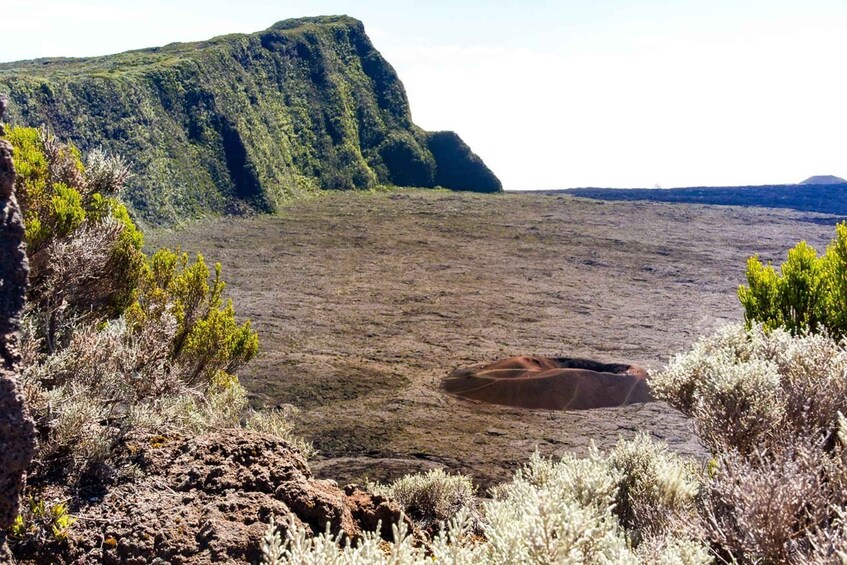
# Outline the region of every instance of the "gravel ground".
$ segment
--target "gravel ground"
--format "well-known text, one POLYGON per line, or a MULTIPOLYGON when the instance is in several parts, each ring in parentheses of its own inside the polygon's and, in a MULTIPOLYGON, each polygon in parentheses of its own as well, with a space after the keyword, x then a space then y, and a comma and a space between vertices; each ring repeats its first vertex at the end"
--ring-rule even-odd
POLYGON ((529 194, 484 195, 414 190, 383 193, 334 193, 291 204, 278 215, 201 221, 177 230, 148 233, 148 247, 177 246, 220 262, 239 315, 251 318, 261 337, 261 354, 241 375, 257 406, 291 403, 303 408, 297 424, 301 434, 314 442, 321 453, 311 464, 316 474, 343 482, 368 478, 385 479, 438 466, 467 473, 483 488, 507 479, 536 449, 545 454, 585 453, 592 441, 602 449, 641 430, 664 440, 681 453, 704 456, 689 420, 662 403, 573 412, 537 411, 486 405, 451 397, 439 389, 441 379, 456 368, 522 354, 587 357, 606 362, 635 363, 655 371, 699 336, 743 315, 734 293, 744 277, 745 259, 753 253, 780 263, 789 247, 803 238, 821 250, 834 234, 834 217, 785 210, 635 202, 604 202, 559 195, 529 194))

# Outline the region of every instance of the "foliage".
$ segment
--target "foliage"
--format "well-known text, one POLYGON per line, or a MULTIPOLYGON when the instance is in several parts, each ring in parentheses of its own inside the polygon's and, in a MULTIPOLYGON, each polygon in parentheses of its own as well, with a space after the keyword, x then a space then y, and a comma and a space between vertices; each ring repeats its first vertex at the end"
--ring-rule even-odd
POLYGON ((144 260, 142 251, 143 237, 130 218, 126 208, 117 198, 130 173, 124 162, 101 151, 89 159, 90 168, 84 167, 79 151, 72 145, 63 143, 45 129, 8 128, 7 136, 12 145, 18 178, 16 191, 25 221, 27 252, 31 269, 28 314, 38 321, 47 351, 54 351, 71 326, 79 320, 100 320, 119 314, 128 304, 144 260))
POLYGON ((479 190, 499 190, 499 182, 483 163, 456 139, 436 139, 434 149, 429 147, 429 136, 412 124, 407 96, 397 74, 372 45, 360 22, 344 16, 283 21, 264 31, 247 35, 232 35, 192 44, 173 44, 159 48, 84 59, 0 64, 0 90, 9 93, 11 120, 22 125, 47 124, 88 151, 100 145, 114 152, 119 151, 146 173, 128 180, 127 199, 138 216, 151 223, 175 223, 203 215, 250 211, 273 211, 290 198, 319 189, 366 189, 380 183, 402 182, 424 187, 442 186, 479 190), (435 164, 444 165, 438 170, 459 171, 463 185, 452 186, 450 176, 436 183, 435 164))
MULTIPOLYGON (((676 465, 676 461, 645 437, 630 446, 619 444, 616 455, 605 456, 595 451, 587 458, 567 457, 557 462, 535 455, 510 483, 496 489, 493 499, 483 502, 479 515, 467 506, 456 508, 427 546, 416 545, 403 523, 394 526, 395 542, 385 547, 376 533, 368 533, 354 546, 326 534, 311 538, 307 529, 295 527, 288 529, 285 541, 272 523, 263 541, 264 562, 269 564, 296 563, 385 563, 408 564, 436 562, 466 564, 534 563, 709 563, 711 559, 705 547, 684 535, 666 531, 659 537, 651 537, 637 549, 628 542, 625 528, 614 510, 621 483, 642 484, 646 490, 654 478, 647 471, 630 474, 615 467, 623 460, 653 460, 652 468, 676 465)), ((434 473, 413 478, 410 483, 421 484, 434 473)), ((655 490, 668 490, 667 482, 655 490)))
POLYGON ((371 483, 367 487, 374 492, 395 500, 403 507, 406 514, 426 528, 434 526, 449 519, 462 509, 474 510, 475 504, 475 489, 470 478, 462 475, 449 475, 441 469, 434 469, 424 474, 407 475, 388 485, 371 483))
POLYGON ((836 237, 829 245, 825 253, 819 256, 816 250, 805 242, 801 242, 788 252, 787 261, 781 265, 779 273, 770 263, 763 265, 756 255, 749 259, 747 265, 747 276, 748 286, 741 286, 738 292, 739 298, 745 310, 745 319, 748 323, 761 322, 767 330, 781 326, 795 334, 807 331, 825 331, 837 338, 844 337, 847 332, 847 223, 842 222, 836 226, 836 237))
POLYGON ((17 516, 9 531, 9 535, 14 544, 19 545, 44 544, 55 541, 63 541, 67 536, 70 529, 77 520, 69 514, 67 506, 63 503, 46 503, 44 499, 37 499, 30 497, 27 505, 23 507, 22 513, 17 516))
POLYGON ((668 451, 667 445, 653 441, 646 435, 640 434, 630 441, 619 441, 608 457, 608 465, 620 478, 615 499, 615 511, 634 546, 640 546, 642 542, 653 538, 662 539, 668 535, 682 533, 675 529, 678 525, 688 523, 695 513, 695 500, 701 484, 700 471, 695 465, 676 454, 668 451))
MULTIPOLYGON (((46 351, 32 319, 28 318, 22 338, 23 358, 22 383, 30 408, 40 428, 50 430, 38 451, 37 461, 44 472, 57 471, 79 478, 89 473, 112 474, 108 460, 126 434, 146 430, 151 432, 194 433, 225 427, 239 427, 249 413, 244 389, 234 375, 239 368, 256 354, 259 339, 248 323, 237 325, 232 303, 221 304, 223 287, 219 265, 210 284, 209 271, 201 258, 190 264, 186 255, 162 250, 145 263, 134 303, 120 319, 74 326, 64 346, 51 353, 46 351)), ((293 434, 283 421, 288 414, 252 416, 246 421, 294 441, 293 434)))
POLYGON ((828 337, 817 334, 794 336, 782 329, 766 331, 759 325, 748 330, 741 324, 725 326, 713 335, 699 339, 688 353, 675 356, 664 371, 652 377, 651 386, 657 396, 694 419, 699 436, 714 454, 736 450, 742 454, 752 453, 758 448, 773 449, 797 438, 833 437, 837 430, 839 412, 847 414, 847 351, 843 345, 828 337))
POLYGON ((653 377, 651 384, 657 396, 694 418, 697 433, 714 457, 709 466, 709 476, 699 491, 697 519, 691 521, 701 539, 710 545, 718 556, 727 561, 785 563, 830 562, 847 544, 841 510, 847 503, 847 454, 844 440, 847 436, 847 350, 844 343, 820 334, 793 335, 780 327, 767 332, 759 324, 748 329, 738 323, 723 328, 711 336, 700 339, 689 352, 673 358, 665 371, 653 377))
POLYGON ((284 405, 276 409, 259 411, 250 410, 246 418, 244 427, 262 433, 284 440, 291 444, 307 459, 317 456, 317 451, 312 444, 295 435, 293 422, 300 410, 292 405, 284 405))
POLYGON ((127 311, 126 319, 134 331, 142 331, 145 326, 156 326, 172 316, 176 322, 176 331, 171 341, 170 357, 182 365, 182 379, 189 385, 200 383, 210 384, 219 373, 235 374, 239 368, 255 356, 258 351, 258 336, 251 328, 249 320, 238 326, 235 313, 231 300, 224 302, 222 297, 225 284, 221 278, 221 265, 216 263, 214 277, 210 281, 210 272, 202 256, 198 254, 195 262, 190 262, 186 253, 163 249, 153 254, 142 269, 134 302, 127 311))
POLYGON ((147 258, 142 252, 143 238, 118 197, 130 174, 126 161, 98 149, 90 154, 84 163, 76 147, 62 143, 45 129, 11 128, 9 132, 19 173, 18 193, 26 222, 27 250, 31 267, 31 282, 22 338, 22 384, 29 407, 37 422, 41 441, 30 476, 35 481, 58 475, 73 483, 88 477, 103 479, 115 474, 114 457, 126 435, 140 432, 185 433, 249 424, 290 440, 307 451, 311 447, 293 437, 287 413, 259 414, 248 409, 246 393, 234 374, 258 351, 258 339, 249 322, 237 324, 232 301, 224 301, 220 264, 212 276, 202 257, 191 263, 186 255, 164 249, 147 258))
POLYGON ((715 552, 736 562, 753 563, 833 563, 836 555, 847 547, 842 511, 847 503, 847 461, 841 445, 836 451, 829 450, 819 441, 796 438, 782 449, 759 448, 747 457, 732 451, 720 454, 715 475, 704 487, 700 504, 700 516, 696 523, 702 539, 713 547, 715 552))

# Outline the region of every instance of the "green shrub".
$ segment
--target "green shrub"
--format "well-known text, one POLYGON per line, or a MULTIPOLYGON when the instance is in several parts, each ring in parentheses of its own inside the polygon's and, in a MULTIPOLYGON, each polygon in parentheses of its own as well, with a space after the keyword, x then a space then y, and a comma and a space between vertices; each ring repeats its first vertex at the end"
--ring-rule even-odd
POLYGON ((65 504, 61 503, 47 504, 44 499, 37 499, 30 497, 28 504, 23 507, 22 513, 17 516, 9 531, 9 536, 15 545, 40 544, 65 540, 70 529, 76 521, 69 513, 65 504))
POLYGON ((16 192, 25 222, 25 236, 31 269, 28 312, 41 321, 40 330, 46 338, 45 345, 51 352, 75 320, 102 320, 118 315, 128 306, 144 260, 142 250, 143 238, 118 196, 130 172, 122 159, 95 150, 88 159, 89 167, 84 166, 79 151, 73 145, 62 143, 45 129, 14 127, 7 130, 7 139, 12 143, 17 175, 16 192))
POLYGON ((77 148, 60 142, 45 129, 11 128, 8 133, 18 170, 17 192, 26 224, 27 252, 32 270, 22 338, 22 385, 40 434, 40 444, 30 476, 34 480, 62 476, 67 484, 75 484, 84 477, 110 475, 116 471, 110 465, 123 437, 132 432, 194 433, 247 424, 284 436, 308 452, 308 445, 293 438, 286 413, 258 414, 249 410, 245 391, 234 374, 257 353, 259 339, 248 323, 237 324, 232 303, 224 300, 220 264, 212 276, 202 257, 191 263, 186 254, 162 250, 148 258, 142 251, 143 237, 118 197, 131 172, 123 160, 96 149, 83 161, 77 148))
POLYGON ((801 242, 788 252, 787 260, 778 271, 770 264, 763 265, 756 255, 749 259, 747 265, 747 276, 748 286, 741 285, 737 294, 745 310, 745 319, 749 325, 755 322, 762 323, 766 329, 784 327, 794 334, 806 331, 826 331, 838 339, 847 335, 847 223, 842 222, 836 226, 836 238, 831 242, 822 256, 805 242, 801 242))
POLYGON ((173 316, 177 325, 176 332, 171 343, 171 358, 184 366, 183 379, 189 385, 201 383, 208 384, 221 372, 232 375, 258 353, 258 335, 252 330, 249 320, 240 325, 235 321, 235 312, 231 299, 224 302, 222 295, 225 285, 221 278, 221 265, 216 263, 214 277, 210 280, 210 272, 202 256, 198 254, 195 262, 190 262, 186 253, 162 249, 152 255, 142 268, 134 303, 127 309, 126 318, 131 327, 140 332, 145 325, 161 325, 164 316, 173 316))

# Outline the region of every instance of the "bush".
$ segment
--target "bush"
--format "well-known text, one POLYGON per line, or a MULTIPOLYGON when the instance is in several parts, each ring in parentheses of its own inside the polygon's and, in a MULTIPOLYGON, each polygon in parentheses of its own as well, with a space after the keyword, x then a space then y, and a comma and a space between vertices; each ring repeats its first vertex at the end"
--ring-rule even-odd
POLYGON ((718 456, 713 476, 703 490, 698 525, 704 540, 712 546, 717 554, 732 562, 755 563, 833 563, 838 550, 843 550, 846 541, 840 511, 847 502, 847 468, 841 447, 835 454, 816 442, 796 441, 793 445, 777 450, 758 449, 745 457, 733 451, 718 456))
MULTIPOLYGON (((23 362, 22 382, 28 404, 40 429, 47 430, 36 458, 41 474, 59 472, 74 481, 94 471, 101 475, 115 472, 106 463, 125 435, 135 432, 168 433, 195 433, 227 427, 239 427, 244 421, 295 441, 284 422, 289 413, 259 415, 249 412, 246 393, 234 373, 257 353, 258 337, 247 322, 238 326, 232 304, 223 305, 219 264, 213 280, 201 257, 189 264, 186 256, 164 250, 154 255, 144 266, 134 302, 123 317, 101 323, 75 324, 64 346, 49 354, 41 344, 44 338, 34 329, 34 321, 27 318, 22 336, 23 362)), ((299 446, 308 451, 307 443, 295 442, 299 446)))
POLYGON ((307 459, 317 456, 317 451, 312 444, 295 435, 293 421, 300 410, 292 405, 285 405, 278 409, 257 411, 252 409, 246 417, 245 427, 252 430, 279 438, 291 444, 307 459))
POLYGON ((727 326, 695 343, 690 352, 674 357, 664 371, 651 377, 651 386, 656 396, 694 419, 699 436, 714 454, 735 450, 743 454, 753 453, 757 448, 770 449, 810 438, 823 437, 832 439, 837 431, 839 412, 847 414, 847 349, 831 338, 821 335, 794 336, 782 329, 766 331, 759 325, 748 330, 741 324, 727 326))
POLYGON ((64 503, 48 503, 43 499, 37 499, 30 497, 28 504, 24 505, 23 512, 16 519, 8 533, 13 545, 20 546, 46 544, 64 541, 67 537, 69 530, 77 520, 69 514, 67 507, 64 503))
POLYGON ((192 262, 186 254, 163 249, 148 258, 142 252, 143 238, 118 196, 131 171, 124 160, 95 149, 84 162, 75 146, 61 143, 45 129, 11 128, 8 133, 18 171, 17 192, 26 224, 27 252, 32 271, 22 341, 22 385, 42 438, 31 474, 32 482, 59 476, 71 484, 92 473, 101 479, 115 472, 110 462, 125 435, 138 432, 189 433, 247 424, 289 439, 308 452, 310 446, 293 439, 287 413, 259 414, 248 409, 246 393, 234 374, 258 352, 258 338, 248 322, 237 324, 232 303, 224 300, 220 264, 212 275, 201 256, 192 262))
POLYGON ((61 143, 45 129, 8 128, 7 138, 12 144, 17 173, 16 192, 26 226, 25 236, 31 272, 28 296, 28 315, 37 321, 47 352, 55 351, 75 323, 83 321, 100 321, 117 315, 128 305, 144 259, 142 251, 143 237, 130 218, 127 209, 117 198, 130 172, 123 161, 98 150, 89 157, 89 169, 84 166, 79 152, 73 145, 61 143))
MULTIPOLYGON (((696 487, 688 466, 683 465, 662 446, 645 437, 638 437, 633 443, 621 442, 612 454, 603 455, 594 450, 587 458, 566 457, 558 462, 535 455, 525 467, 517 472, 512 482, 495 489, 493 499, 485 501, 477 515, 467 506, 454 505, 450 519, 446 520, 428 545, 416 545, 402 523, 394 526, 395 542, 385 547, 376 533, 367 533, 355 547, 327 534, 311 538, 308 528, 294 527, 288 529, 285 542, 272 522, 262 544, 266 564, 301 563, 419 564, 436 562, 466 564, 539 563, 671 563, 696 564, 712 562, 707 548, 685 534, 682 525, 671 526, 671 517, 655 523, 655 528, 646 528, 643 516, 636 518, 644 531, 651 532, 636 549, 627 538, 632 536, 615 510, 616 501, 643 493, 655 494, 645 505, 673 517, 676 509, 692 507, 696 487)), ((467 493, 465 488, 455 489, 456 484, 470 485, 467 479, 448 481, 443 473, 432 472, 399 481, 394 484, 415 485, 397 491, 432 492, 434 482, 444 491, 457 490, 467 493)), ((446 497, 430 496, 437 504, 446 497)))
POLYGON ((688 523, 696 515, 695 502, 701 483, 699 471, 695 465, 676 454, 669 452, 666 445, 652 440, 646 434, 639 434, 631 441, 619 441, 608 457, 608 464, 612 473, 619 477, 615 501, 615 511, 632 544, 639 547, 644 540, 663 539, 667 542, 671 538, 670 534, 682 534, 681 525, 688 523))
POLYGON ((768 331, 758 324, 748 329, 738 323, 721 329, 716 334, 699 340, 688 353, 674 357, 665 371, 652 377, 651 386, 657 396, 694 418, 696 429, 713 456, 709 477, 701 486, 691 530, 724 562, 809 563, 828 563, 845 553, 846 540, 842 510, 847 504, 847 418, 847 351, 843 343, 821 334, 793 335, 781 327, 768 331))
POLYGON ((194 263, 189 262, 187 254, 164 249, 155 253, 142 268, 134 302, 127 311, 126 318, 133 331, 143 332, 145 327, 160 325, 172 316, 176 323, 176 330, 170 344, 170 358, 180 366, 180 378, 189 385, 208 384, 222 372, 232 375, 258 353, 258 335, 252 331, 249 320, 240 325, 236 323, 234 307, 231 301, 224 302, 222 296, 225 285, 221 278, 221 264, 215 264, 215 274, 210 285, 210 272, 200 254, 194 263))
POLYGON ((805 242, 801 242, 788 252, 788 258, 778 272, 770 263, 763 265, 756 255, 747 262, 747 286, 742 285, 737 293, 745 311, 745 319, 749 325, 759 321, 767 329, 782 327, 794 334, 810 331, 815 332, 824 331, 837 338, 847 336, 847 223, 843 222, 836 226, 836 238, 831 242, 822 256, 818 256, 817 251, 805 242))
POLYGON ((475 489, 470 478, 462 475, 449 475, 441 469, 435 469, 423 474, 407 475, 388 485, 369 483, 368 488, 375 493, 394 499, 403 507, 406 514, 425 528, 429 528, 447 520, 463 509, 473 510, 475 506, 475 489))

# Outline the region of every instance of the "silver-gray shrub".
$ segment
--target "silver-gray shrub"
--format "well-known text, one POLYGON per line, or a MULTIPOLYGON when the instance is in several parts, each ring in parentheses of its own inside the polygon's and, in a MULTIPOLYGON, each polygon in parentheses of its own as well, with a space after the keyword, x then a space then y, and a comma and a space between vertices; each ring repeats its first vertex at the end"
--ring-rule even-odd
POLYGON ((713 454, 734 449, 745 455, 759 449, 793 442, 798 438, 832 437, 837 430, 839 412, 847 413, 847 350, 843 344, 821 334, 793 336, 783 329, 765 331, 758 325, 747 330, 743 324, 733 324, 697 341, 689 352, 673 357, 666 370, 651 378, 651 385, 656 395, 684 413, 693 417, 700 437, 713 454))
POLYGON ((85 183, 88 193, 99 193, 104 196, 120 193, 126 183, 132 175, 130 165, 119 155, 111 155, 100 147, 87 154, 85 165, 85 183))
POLYGON ((291 421, 297 410, 289 408, 266 412, 249 409, 246 391, 235 378, 206 389, 189 384, 187 376, 191 368, 171 359, 171 345, 178 326, 175 317, 165 313, 153 324, 145 324, 133 332, 122 317, 100 324, 83 323, 71 326, 65 346, 49 354, 41 342, 45 339, 35 326, 38 322, 33 316, 25 318, 21 335, 22 367, 21 385, 29 408, 41 429, 48 431, 42 439, 36 459, 36 471, 58 460, 63 471, 72 479, 90 471, 109 474, 114 471, 106 463, 123 438, 131 434, 195 434, 226 428, 246 427, 288 441, 307 456, 314 454, 312 446, 295 436, 291 421))
MULTIPOLYGON (((510 482, 495 489, 492 498, 482 503, 477 513, 465 505, 440 527, 435 537, 426 545, 416 545, 403 524, 395 527, 395 542, 386 546, 371 532, 355 547, 328 534, 312 537, 305 528, 290 528, 284 537, 272 524, 263 543, 264 562, 270 564, 332 563, 343 564, 398 564, 447 563, 477 565, 513 563, 658 563, 695 565, 712 562, 706 546, 686 534, 685 529, 655 518, 660 512, 670 516, 682 515, 677 510, 691 508, 697 485, 694 468, 668 453, 665 447, 644 436, 631 443, 623 441, 608 456, 594 449, 586 458, 567 456, 558 461, 535 454, 510 482), (650 500, 643 506, 653 509, 648 515, 638 515, 634 520, 642 529, 642 539, 638 548, 632 544, 632 536, 616 511, 621 485, 628 485, 629 493, 649 493, 650 500)), ((443 480, 440 475, 428 473, 430 479, 443 480)), ((420 474, 411 483, 424 484, 420 474)))
POLYGON ((729 562, 802 563, 847 562, 843 512, 847 505, 847 422, 843 415, 847 409, 847 352, 845 344, 822 334, 793 335, 782 329, 765 330, 738 324, 724 327, 711 336, 700 339, 689 351, 672 359, 667 369, 653 378, 651 383, 656 395, 693 418, 701 440, 712 454, 709 479, 702 484, 697 500, 698 508, 693 530, 722 559, 729 562))
POLYGON ((653 441, 647 434, 639 434, 632 440, 619 442, 606 459, 611 471, 619 477, 615 499, 615 511, 633 544, 638 546, 645 540, 652 538, 666 539, 671 534, 682 535, 696 515, 695 499, 702 483, 700 466, 670 451, 665 443, 653 441))
POLYGON ((434 469, 424 473, 407 475, 387 485, 372 482, 367 485, 372 492, 395 500, 403 507, 406 514, 425 528, 433 526, 446 521, 462 509, 474 510, 475 504, 475 488, 470 478, 463 475, 453 475, 446 473, 441 469, 434 469))
POLYGON ((792 446, 784 446, 777 450, 758 449, 752 454, 742 455, 737 452, 724 453, 717 458, 712 477, 701 492, 699 526, 703 541, 713 547, 717 554, 737 562, 750 563, 838 563, 837 554, 847 546, 843 523, 843 509, 847 503, 847 469, 842 445, 833 451, 813 442, 799 442, 792 446))

